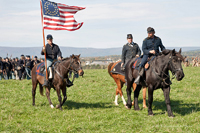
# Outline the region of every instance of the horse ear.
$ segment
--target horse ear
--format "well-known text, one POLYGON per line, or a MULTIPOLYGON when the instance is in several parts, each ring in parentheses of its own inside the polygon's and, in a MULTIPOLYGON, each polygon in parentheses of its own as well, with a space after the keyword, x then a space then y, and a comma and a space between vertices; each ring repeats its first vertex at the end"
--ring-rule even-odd
POLYGON ((74 58, 74 54, 73 53, 71 57, 74 58))
POLYGON ((79 54, 78 57, 79 58, 81 54, 79 54))
POLYGON ((176 52, 174 48, 172 51, 172 56, 175 56, 176 52))
POLYGON ((182 50, 180 47, 179 54, 181 54, 182 50))

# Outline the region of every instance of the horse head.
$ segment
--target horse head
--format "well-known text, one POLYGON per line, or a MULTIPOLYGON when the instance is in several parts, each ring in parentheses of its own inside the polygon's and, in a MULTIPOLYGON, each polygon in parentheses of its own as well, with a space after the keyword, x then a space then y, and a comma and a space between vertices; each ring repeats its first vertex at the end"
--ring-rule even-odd
MULTIPOLYGON (((183 79, 184 75, 183 69, 182 68, 182 64, 181 64, 184 60, 183 56, 181 54, 181 48, 178 53, 177 51, 176 53, 175 49, 167 51, 169 52, 169 64, 168 62, 169 66, 169 70, 173 73, 171 74, 175 75, 176 79, 179 81, 183 79)), ((166 52, 165 50, 164 52, 166 52)))
POLYGON ((69 67, 80 75, 78 76, 83 76, 84 72, 82 69, 81 62, 79 58, 80 57, 80 53, 79 55, 75 55, 73 53, 70 57, 71 67, 69 67))

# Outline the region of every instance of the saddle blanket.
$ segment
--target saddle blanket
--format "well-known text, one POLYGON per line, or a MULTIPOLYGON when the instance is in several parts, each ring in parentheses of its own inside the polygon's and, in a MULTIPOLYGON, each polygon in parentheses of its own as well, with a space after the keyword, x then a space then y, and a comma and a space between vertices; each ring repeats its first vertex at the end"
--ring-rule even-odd
POLYGON ((36 75, 44 76, 43 72, 45 68, 44 62, 43 62, 39 64, 36 69, 36 75))
POLYGON ((121 71, 121 62, 117 63, 111 71, 111 73, 118 74, 125 76, 125 72, 123 71, 121 71))
MULTIPOLYGON (((135 61, 132 67, 133 68, 138 70, 139 69, 139 65, 140 65, 142 60, 142 56, 140 57, 138 57, 135 61)), ((145 71, 147 71, 150 65, 150 62, 154 60, 153 59, 157 56, 150 56, 152 57, 148 58, 147 63, 145 65, 145 71)))

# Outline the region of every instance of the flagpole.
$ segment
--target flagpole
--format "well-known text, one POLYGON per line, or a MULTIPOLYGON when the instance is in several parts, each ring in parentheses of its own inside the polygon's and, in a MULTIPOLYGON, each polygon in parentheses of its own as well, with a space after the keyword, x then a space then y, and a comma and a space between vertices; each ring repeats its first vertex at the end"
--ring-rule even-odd
MULTIPOLYGON (((45 38, 44 33, 43 20, 43 15, 42 4, 41 0, 40 0, 41 10, 41 18, 42 24, 43 38, 43 45, 45 48, 45 38)), ((46 75, 46 79, 48 79, 47 65, 46 56, 46 51, 44 52, 45 60, 45 65, 46 75)))

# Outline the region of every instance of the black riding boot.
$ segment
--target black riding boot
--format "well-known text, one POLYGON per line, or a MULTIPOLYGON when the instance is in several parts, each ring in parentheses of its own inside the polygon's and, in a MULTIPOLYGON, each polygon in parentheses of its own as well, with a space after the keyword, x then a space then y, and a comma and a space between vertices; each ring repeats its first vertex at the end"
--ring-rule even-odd
POLYGON ((44 84, 41 86, 45 87, 49 87, 49 82, 47 78, 46 80, 46 72, 44 72, 44 84))
POLYGON ((69 87, 73 85, 73 83, 67 78, 66 82, 66 86, 69 87))
POLYGON ((143 76, 144 72, 144 68, 143 67, 139 67, 139 74, 135 80, 134 83, 136 83, 138 86, 140 83, 140 78, 143 76))

